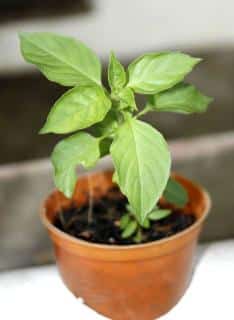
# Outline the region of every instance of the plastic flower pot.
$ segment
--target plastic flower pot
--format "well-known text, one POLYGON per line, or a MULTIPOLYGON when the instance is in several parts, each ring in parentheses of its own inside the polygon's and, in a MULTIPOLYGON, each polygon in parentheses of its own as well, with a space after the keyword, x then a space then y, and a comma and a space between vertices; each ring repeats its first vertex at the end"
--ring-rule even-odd
MULTIPOLYGON (((210 201, 206 192, 200 187, 179 175, 175 175, 176 179, 187 189, 189 196, 189 201, 183 213, 193 212, 197 219, 195 223, 184 231, 165 239, 143 244, 123 246, 94 244, 73 237, 57 229, 53 224, 54 219, 58 212, 74 203, 79 207, 88 201, 88 182, 86 176, 79 178, 73 198, 68 200, 60 191, 54 191, 45 202, 41 214, 42 220, 48 231, 53 243, 58 267, 62 278, 65 284, 76 297, 82 297, 85 303, 96 311, 113 320, 153 320, 166 313, 174 307, 184 294, 191 280, 193 265, 193 258, 195 254, 199 234, 210 207, 210 201)), ((91 174, 94 198, 102 197, 113 184, 111 171, 91 174)))

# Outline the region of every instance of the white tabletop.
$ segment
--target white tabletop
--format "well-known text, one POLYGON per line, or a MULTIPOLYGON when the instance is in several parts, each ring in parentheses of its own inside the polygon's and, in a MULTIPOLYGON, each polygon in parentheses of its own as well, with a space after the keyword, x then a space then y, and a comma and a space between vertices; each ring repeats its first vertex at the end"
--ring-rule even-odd
MULTIPOLYGON (((74 319, 81 320, 105 320, 108 319, 96 313, 83 304, 81 300, 77 300, 65 287, 62 283, 58 275, 55 265, 15 271, 0 273, 0 311, 1 319, 14 320, 12 319, 37 320, 47 319, 66 320, 74 319)), ((229 240, 200 246, 198 252, 196 269, 192 283, 186 294, 177 306, 167 315, 160 319, 164 320, 203 320, 207 319, 218 320, 229 320, 234 319, 233 297, 234 287, 234 240, 229 240)))

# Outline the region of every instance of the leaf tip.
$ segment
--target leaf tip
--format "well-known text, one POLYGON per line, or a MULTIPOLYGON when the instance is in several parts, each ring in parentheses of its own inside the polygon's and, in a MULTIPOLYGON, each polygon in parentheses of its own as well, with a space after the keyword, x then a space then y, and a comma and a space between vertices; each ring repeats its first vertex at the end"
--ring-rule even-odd
POLYGON ((203 59, 198 57, 194 57, 193 59, 194 61, 194 65, 196 65, 202 61, 203 61, 203 59))
POLYGON ((214 100, 212 97, 207 96, 203 96, 203 104, 200 109, 199 112, 202 113, 206 112, 209 106, 214 100))
POLYGON ((110 55, 109 53, 110 57, 111 58, 115 57, 115 54, 113 50, 110 50, 110 55))
POLYGON ((50 133, 50 132, 45 124, 39 131, 38 134, 42 135, 40 134, 46 134, 50 133))
POLYGON ((208 105, 214 101, 214 98, 209 96, 206 96, 207 100, 207 103, 208 105))
POLYGON ((21 39, 22 39, 26 37, 28 33, 26 32, 21 31, 17 33, 20 40, 21 39))
POLYGON ((33 33, 29 32, 22 31, 18 32, 18 37, 21 43, 22 42, 25 40, 27 40, 27 38, 31 36, 33 33))
POLYGON ((68 191, 62 191, 65 196, 69 199, 71 199, 73 195, 73 189, 72 191, 70 190, 68 191))
POLYGON ((56 180, 55 179, 55 184, 58 190, 63 193, 63 194, 66 198, 70 199, 73 197, 75 186, 74 189, 65 189, 62 187, 56 184, 56 180))

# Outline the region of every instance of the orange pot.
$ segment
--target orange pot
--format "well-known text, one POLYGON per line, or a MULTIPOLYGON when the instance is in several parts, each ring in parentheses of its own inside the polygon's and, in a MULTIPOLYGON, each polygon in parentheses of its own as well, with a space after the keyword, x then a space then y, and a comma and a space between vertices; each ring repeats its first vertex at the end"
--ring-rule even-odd
MULTIPOLYGON (((169 238, 145 244, 123 246, 94 244, 77 239, 57 229, 52 225, 56 215, 60 210, 69 206, 74 202, 79 206, 88 201, 88 184, 87 177, 79 178, 73 199, 66 199, 59 191, 54 191, 48 198, 45 203, 41 214, 42 220, 46 227, 53 242, 58 266, 64 282, 76 297, 82 297, 87 305, 109 318, 115 320, 152 320, 166 313, 180 300, 189 284, 192 272, 192 263, 200 230, 210 208, 210 201, 206 192, 188 180, 179 176, 175 176, 186 188, 189 194, 189 202, 184 212, 193 211, 196 215, 197 221, 187 229, 169 238)), ((94 197, 99 197, 105 194, 112 185, 112 171, 91 174, 94 197)))

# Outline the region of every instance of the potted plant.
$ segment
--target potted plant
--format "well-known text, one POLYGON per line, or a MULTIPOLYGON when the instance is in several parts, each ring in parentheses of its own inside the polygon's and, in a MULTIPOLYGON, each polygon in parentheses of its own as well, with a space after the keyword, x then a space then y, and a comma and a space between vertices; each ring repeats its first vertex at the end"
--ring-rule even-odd
POLYGON ((201 59, 178 52, 165 52, 144 54, 130 64, 126 70, 111 52, 108 69, 108 89, 103 86, 101 79, 101 65, 96 55, 82 43, 72 38, 49 33, 21 33, 20 38, 21 51, 25 60, 37 66, 48 79, 57 83, 71 88, 55 102, 40 133, 72 134, 57 144, 52 154, 52 162, 54 169, 54 179, 57 189, 48 197, 43 206, 41 216, 53 242, 58 266, 62 277, 68 288, 78 297, 82 297, 89 306, 113 320, 152 320, 169 311, 178 301, 184 293, 189 283, 191 275, 192 261, 199 233, 210 206, 209 198, 203 189, 190 181, 176 174, 171 174, 171 158, 167 143, 159 131, 138 118, 148 112, 177 112, 187 114, 204 112, 211 100, 198 91, 194 86, 184 82, 185 77, 201 59), (114 173, 110 171, 95 173, 79 178, 77 183, 76 166, 81 165, 87 168, 93 167, 99 159, 108 154, 112 156, 114 168, 114 173), (139 112, 135 100, 135 94, 147 95, 147 105, 139 112))

